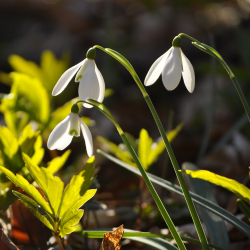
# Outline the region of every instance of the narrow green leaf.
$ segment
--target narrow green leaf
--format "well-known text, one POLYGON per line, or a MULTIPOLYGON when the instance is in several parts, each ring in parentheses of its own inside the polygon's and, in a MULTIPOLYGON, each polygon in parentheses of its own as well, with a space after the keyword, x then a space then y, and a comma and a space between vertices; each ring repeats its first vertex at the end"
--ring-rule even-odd
POLYGON ((60 168, 63 167, 63 166, 67 160, 71 152, 71 150, 67 150, 62 156, 55 157, 52 161, 48 163, 47 171, 52 173, 53 174, 59 171, 60 168))
MULTIPOLYGON (((152 238, 157 239, 155 238, 167 239, 165 240, 160 242, 164 242, 167 244, 171 244, 172 247, 173 245, 167 241, 166 240, 172 240, 173 236, 169 234, 168 235, 162 234, 158 234, 146 232, 141 232, 128 229, 124 229, 123 239, 130 239, 136 241, 137 241, 137 238, 141 238, 142 241, 139 241, 143 243, 143 239, 146 238, 152 238)), ((79 232, 75 232, 72 234, 77 235, 81 235, 85 237, 92 238, 103 238, 104 234, 114 230, 115 229, 109 228, 105 229, 97 230, 84 230, 79 232)), ((186 242, 198 244, 201 244, 199 240, 193 238, 182 236, 181 235, 181 239, 186 242)), ((209 244, 209 246, 214 248, 217 249, 223 250, 223 248, 217 246, 212 244, 209 244)))
POLYGON ((67 210, 63 209, 63 213, 61 213, 62 216, 60 221, 59 222, 59 226, 60 236, 63 237, 67 234, 71 233, 75 230, 75 226, 79 221, 83 215, 84 211, 80 209, 79 208, 95 195, 96 191, 96 189, 90 189, 92 190, 87 190, 84 195, 77 200, 78 201, 74 200, 75 201, 70 208, 66 205, 69 204, 69 200, 63 199, 62 203, 62 207, 67 206, 67 210))
POLYGON ((58 211, 61 202, 62 192, 63 194, 64 183, 61 181, 59 177, 54 177, 51 172, 47 171, 47 169, 42 167, 40 168, 32 162, 32 161, 29 156, 23 153, 23 159, 31 175, 37 183, 42 191, 51 207, 52 210, 55 217, 57 217, 58 211))
POLYGON ((149 137, 148 132, 144 129, 143 128, 140 132, 139 138, 138 151, 138 155, 140 162, 141 162, 144 169, 147 170, 149 166, 148 159, 150 151, 153 141, 151 137, 149 137))
MULTIPOLYGON (((59 219, 63 217, 68 211, 72 209, 72 207, 80 201, 80 203, 85 200, 85 193, 89 192, 87 190, 93 182, 95 178, 93 176, 95 164, 95 157, 93 156, 89 158, 84 168, 78 175, 74 175, 71 180, 69 184, 66 187, 63 194, 62 199, 61 205, 59 213, 59 219)), ((81 206, 83 205, 78 206, 76 210, 81 206)))
POLYGON ((20 200, 25 207, 37 218, 45 225, 50 229, 53 231, 54 231, 54 225, 53 221, 49 215, 33 200, 25 195, 22 194, 16 191, 13 191, 14 195, 16 195, 20 200))
POLYGON ((205 170, 192 171, 188 170, 181 170, 182 174, 183 173, 189 174, 192 178, 197 178, 208 181, 212 183, 225 188, 234 193, 244 200, 249 204, 250 204, 250 189, 236 181, 219 175, 213 173, 205 170))
MULTIPOLYGON (((225 222, 218 216, 202 207, 199 207, 199 212, 200 210, 201 217, 206 226, 209 238, 210 238, 210 242, 225 249, 230 249, 230 244, 227 231, 226 228, 225 222)), ((189 176, 186 176, 190 187, 193 192, 203 197, 204 198, 209 200, 216 204, 217 204, 217 202, 210 184, 207 182, 202 180, 194 179, 189 176)), ((190 163, 183 163, 181 167, 185 170, 197 170, 198 168, 194 164, 190 163)))
POLYGON ((0 165, 0 170, 17 186, 21 188, 35 200, 41 207, 51 215, 52 213, 52 211, 50 207, 46 201, 39 192, 33 185, 29 184, 29 182, 24 178, 20 175, 17 174, 16 176, 10 171, 7 169, 1 166, 0 165))
MULTIPOLYGON (((197 204, 203 207, 217 215, 235 227, 243 233, 248 237, 250 238, 250 226, 249 226, 245 223, 226 210, 222 208, 210 201, 194 193, 190 192, 193 201, 197 204)), ((180 195, 184 196, 180 187, 169 182, 161 178, 156 176, 149 173, 147 173, 147 174, 149 178, 152 182, 157 184, 170 191, 180 195)), ((128 164, 123 162, 120 160, 100 150, 96 151, 113 162, 134 173, 140 176, 141 175, 139 170, 128 164)))

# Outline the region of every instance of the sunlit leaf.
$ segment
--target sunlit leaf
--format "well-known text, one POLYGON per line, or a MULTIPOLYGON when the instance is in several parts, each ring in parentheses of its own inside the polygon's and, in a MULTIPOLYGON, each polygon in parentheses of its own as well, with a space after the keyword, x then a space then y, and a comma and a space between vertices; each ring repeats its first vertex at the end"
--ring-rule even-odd
POLYGON ((48 163, 47 171, 52 173, 53 174, 59 171, 60 168, 63 167, 63 166, 68 158, 71 152, 71 150, 67 150, 62 156, 55 157, 52 161, 48 163))
MULTIPOLYGON (((165 150, 165 145, 163 140, 161 139, 149 153, 148 158, 148 164, 149 166, 153 164, 158 158, 161 153, 165 150)), ((168 132, 167 133, 167 137, 170 143, 173 141, 173 140, 178 134, 182 128, 183 126, 183 124, 180 124, 174 129, 168 132)))
POLYGON ((108 150, 118 158, 125 162, 130 164, 134 166, 136 166, 136 165, 133 161, 133 159, 131 155, 128 152, 121 149, 115 144, 100 136, 98 136, 97 139, 99 141, 105 145, 108 146, 108 150))
POLYGON ((50 110, 50 106, 48 94, 46 90, 43 86, 41 82, 38 78, 33 78, 27 75, 19 73, 14 72, 10 74, 10 75, 13 80, 12 89, 11 87, 11 92, 14 96, 16 103, 15 105, 17 110, 22 110, 28 113, 37 121, 42 123, 46 123, 49 117, 50 110))
MULTIPOLYGON (((239 230, 250 238, 250 226, 249 226, 238 218, 226 210, 217 205, 210 201, 192 192, 190 192, 193 201, 197 204, 203 207, 224 219, 226 221, 231 224, 239 230)), ((164 179, 161 178, 156 176, 149 173, 147 173, 147 174, 149 178, 152 182, 161 186, 166 189, 179 195, 184 196, 184 195, 180 187, 169 182, 164 179)), ((113 162, 134 173, 140 176, 141 175, 140 171, 136 168, 110 155, 100 150, 96 151, 113 162)))
POLYGON ((37 218, 45 225, 49 228, 49 229, 54 230, 54 225, 53 221, 49 215, 33 200, 25 195, 22 194, 16 191, 13 191, 14 195, 16 195, 20 200, 25 207, 37 218))
MULTIPOLYGON (((223 248, 224 249, 230 249, 230 244, 228 235, 225 223, 223 219, 211 212, 199 206, 199 210, 201 218, 206 226, 210 242, 223 248)), ((189 175, 185 175, 188 186, 190 186, 191 190, 195 193, 216 204, 217 204, 217 201, 214 194, 212 189, 211 188, 211 184, 203 180, 191 178, 189 175)), ((182 169, 187 170, 198 170, 197 166, 191 163, 186 162, 182 164, 182 169)))
POLYGON ((219 175, 213 173, 205 170, 192 171, 188 170, 181 170, 181 172, 188 174, 193 178, 197 178, 205 180, 217 185, 225 188, 234 193, 245 201, 249 204, 250 204, 250 189, 236 181, 219 175))
MULTIPOLYGON (((70 209, 66 210, 63 215, 63 213, 61 213, 62 216, 60 221, 59 224, 60 236, 63 237, 67 234, 68 234, 74 231, 75 229, 74 225, 75 226, 78 223, 82 216, 84 212, 83 210, 79 209, 79 208, 95 195, 96 191, 96 189, 90 189, 92 190, 87 190, 83 196, 82 196, 77 200, 74 199, 75 202, 73 204, 70 209)), ((68 195, 66 200, 66 198, 63 199, 62 203, 64 206, 65 202, 69 199, 69 196, 68 195)))
POLYGON ((62 193, 63 193, 64 184, 60 179, 59 177, 54 177, 51 172, 47 170, 48 169, 42 167, 40 168, 32 162, 32 161, 29 156, 23 153, 23 159, 31 175, 39 186, 45 196, 53 211, 54 216, 56 216, 61 202, 62 193))
POLYGON ((144 129, 142 129, 139 136, 138 154, 138 156, 142 165, 145 170, 147 170, 149 165, 148 162, 148 157, 150 153, 151 146, 153 142, 152 138, 150 136, 149 138, 148 132, 144 129))
POLYGON ((46 211, 50 214, 52 214, 52 210, 51 209, 46 201, 35 187, 32 185, 24 178, 20 175, 17 174, 16 176, 10 171, 7 169, 1 166, 0 165, 0 169, 15 185, 21 188, 28 194, 46 211))
POLYGON ((42 53, 41 58, 41 73, 42 75, 40 80, 41 80, 44 86, 50 94, 52 90, 62 74, 66 71, 69 65, 69 54, 65 53, 62 58, 61 60, 58 60, 52 52, 52 51, 47 50, 42 53))
POLYGON ((95 164, 95 157, 93 156, 89 158, 82 171, 78 174, 73 176, 70 182, 66 187, 63 194, 62 200, 62 204, 60 208, 59 214, 59 218, 63 217, 67 212, 68 210, 72 209, 72 206, 80 200, 82 199, 82 197, 87 190, 91 185, 93 182, 95 178, 93 176, 95 164))
POLYGON ((15 138, 11 132, 7 127, 3 126, 4 127, 0 127, 0 132, 1 136, 0 138, 3 148, 1 148, 5 154, 7 156, 11 159, 17 152, 19 147, 17 139, 15 138))

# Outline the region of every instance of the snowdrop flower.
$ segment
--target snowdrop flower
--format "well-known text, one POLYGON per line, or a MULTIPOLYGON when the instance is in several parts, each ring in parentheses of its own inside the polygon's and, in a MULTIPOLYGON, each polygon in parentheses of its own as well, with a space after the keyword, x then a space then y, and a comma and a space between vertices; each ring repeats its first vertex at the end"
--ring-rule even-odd
POLYGON ((181 44, 181 37, 175 37, 172 44, 173 46, 164 54, 155 61, 149 70, 147 74, 144 82, 145 86, 149 86, 155 83, 155 82, 159 77, 162 73, 162 80, 164 85, 167 90, 174 90, 178 85, 180 81, 182 75, 187 90, 191 93, 193 92, 195 85, 195 78, 193 66, 184 54, 180 48, 181 44))
MULTIPOLYGON (((55 96, 61 93, 67 86, 72 78, 76 73, 75 82, 80 82, 78 92, 81 100, 93 99, 99 102, 103 102, 105 91, 105 85, 104 80, 94 61, 96 53, 96 49, 90 48, 86 55, 86 59, 76 65, 65 71, 58 81, 53 90, 51 95, 55 96)), ((94 106, 87 104, 82 105, 87 108, 91 108, 94 106)))
POLYGON ((50 150, 59 149, 57 150, 62 150, 66 148, 71 142, 73 138, 73 136, 79 137, 80 135, 80 127, 85 141, 86 146, 86 150, 89 157, 93 156, 93 143, 92 136, 89 129, 86 124, 82 121, 78 115, 79 109, 76 103, 72 107, 71 112, 68 116, 55 127, 51 133, 48 139, 47 145, 50 150))

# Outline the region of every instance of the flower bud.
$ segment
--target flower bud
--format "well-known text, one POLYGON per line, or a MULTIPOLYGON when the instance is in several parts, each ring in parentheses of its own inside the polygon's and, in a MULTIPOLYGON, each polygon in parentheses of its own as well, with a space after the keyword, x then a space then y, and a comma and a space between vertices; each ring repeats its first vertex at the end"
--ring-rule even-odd
POLYGON ((95 59, 96 54, 96 50, 92 48, 90 48, 87 53, 86 56, 88 59, 93 60, 95 59))
POLYGON ((79 108, 77 104, 74 104, 71 109, 71 112, 76 114, 79 113, 79 108))
POLYGON ((172 46, 175 47, 181 47, 181 38, 177 36, 173 39, 172 46))

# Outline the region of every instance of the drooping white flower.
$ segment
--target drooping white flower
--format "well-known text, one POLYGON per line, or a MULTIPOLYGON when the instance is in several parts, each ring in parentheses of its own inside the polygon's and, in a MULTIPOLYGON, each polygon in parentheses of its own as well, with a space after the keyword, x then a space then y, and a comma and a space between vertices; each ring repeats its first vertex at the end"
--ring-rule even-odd
MULTIPOLYGON (((66 148, 71 142, 74 136, 79 137, 80 135, 80 127, 85 141, 86 149, 88 155, 90 158, 93 154, 93 143, 92 136, 89 129, 85 123, 81 120, 77 112, 74 112, 73 108, 74 106, 72 108, 72 112, 62 121, 54 128, 50 135, 48 139, 47 145, 50 150, 59 149, 57 150, 62 150, 66 148)), ((78 107, 77 106, 78 111, 79 111, 78 107)))
POLYGON ((192 65, 186 56, 185 56, 180 47, 181 43, 181 37, 175 37, 172 44, 173 46, 164 54, 155 61, 149 70, 147 74, 144 82, 145 86, 149 86, 155 83, 155 82, 159 77, 162 73, 162 80, 164 85, 167 90, 174 90, 178 85, 182 76, 186 87, 189 92, 192 93, 194 89, 195 85, 195 77, 194 70, 192 65))
MULTIPOLYGON (((105 83, 103 78, 95 63, 94 58, 95 58, 96 50, 91 48, 87 53, 86 58, 81 62, 67 70, 63 74, 60 78, 52 91, 52 95, 55 96, 59 94, 66 88, 70 81, 76 73, 75 82, 80 82, 78 91, 80 99, 84 101, 88 99, 93 99, 99 102, 103 102, 105 91, 105 83)), ((91 108, 94 106, 87 104, 83 103, 83 106, 87 108, 91 108)))

